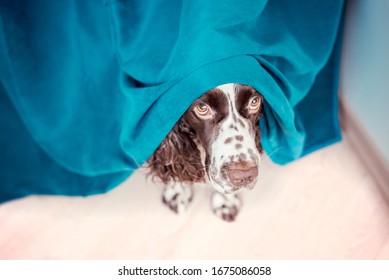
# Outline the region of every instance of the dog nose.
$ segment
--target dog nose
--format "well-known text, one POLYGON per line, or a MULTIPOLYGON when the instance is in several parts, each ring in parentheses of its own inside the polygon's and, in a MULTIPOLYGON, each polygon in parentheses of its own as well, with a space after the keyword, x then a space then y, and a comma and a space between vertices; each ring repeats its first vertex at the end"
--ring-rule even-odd
POLYGON ((229 179, 231 183, 237 187, 243 187, 248 184, 255 180, 258 175, 258 168, 256 164, 250 163, 244 163, 238 162, 240 163, 234 163, 228 167, 227 172, 228 179, 229 179))

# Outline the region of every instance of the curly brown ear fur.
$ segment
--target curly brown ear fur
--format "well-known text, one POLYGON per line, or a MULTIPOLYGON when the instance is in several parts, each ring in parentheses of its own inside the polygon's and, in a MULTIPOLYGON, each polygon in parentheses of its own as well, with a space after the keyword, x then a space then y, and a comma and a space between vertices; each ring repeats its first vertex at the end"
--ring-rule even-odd
POLYGON ((204 181, 205 170, 201 160, 200 153, 194 140, 196 136, 187 123, 182 118, 176 124, 157 149, 148 160, 149 173, 153 178, 157 177, 165 184, 166 184, 172 181, 189 182, 199 182, 204 181))

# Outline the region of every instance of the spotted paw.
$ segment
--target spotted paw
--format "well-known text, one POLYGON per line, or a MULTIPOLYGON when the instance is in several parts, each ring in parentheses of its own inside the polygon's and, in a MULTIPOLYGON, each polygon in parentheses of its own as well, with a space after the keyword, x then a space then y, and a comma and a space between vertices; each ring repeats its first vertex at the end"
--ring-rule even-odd
POLYGON ((186 211, 193 197, 193 193, 191 187, 187 186, 177 183, 170 185, 165 188, 163 193, 162 198, 163 203, 167 206, 174 212, 178 214, 186 211))
POLYGON ((228 222, 232 222, 235 221, 241 207, 242 203, 239 197, 235 195, 228 195, 228 196, 215 192, 212 197, 212 208, 215 215, 223 220, 228 222))

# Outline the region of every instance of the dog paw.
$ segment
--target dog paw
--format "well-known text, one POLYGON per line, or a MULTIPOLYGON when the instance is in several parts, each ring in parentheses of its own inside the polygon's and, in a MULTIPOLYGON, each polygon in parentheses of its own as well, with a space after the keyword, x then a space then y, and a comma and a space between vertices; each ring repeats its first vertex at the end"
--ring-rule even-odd
POLYGON ((241 207, 242 203, 240 199, 237 195, 229 195, 227 196, 217 192, 215 192, 212 197, 212 208, 215 215, 223 220, 228 222, 232 222, 235 221, 241 207))
POLYGON ((193 193, 191 187, 187 186, 177 183, 170 185, 165 188, 163 193, 162 198, 163 203, 167 206, 174 212, 178 214, 186 211, 193 197, 193 193))

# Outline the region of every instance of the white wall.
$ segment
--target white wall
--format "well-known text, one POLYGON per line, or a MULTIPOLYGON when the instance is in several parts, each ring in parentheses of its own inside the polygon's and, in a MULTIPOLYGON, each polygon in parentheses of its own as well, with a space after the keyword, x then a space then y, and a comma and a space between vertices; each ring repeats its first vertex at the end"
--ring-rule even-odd
POLYGON ((386 161, 389 162, 389 0, 352 0, 348 2, 343 48, 341 88, 347 104, 358 118, 361 125, 369 135, 371 139, 377 146, 386 161))

